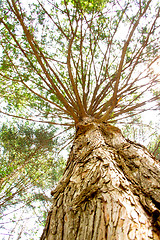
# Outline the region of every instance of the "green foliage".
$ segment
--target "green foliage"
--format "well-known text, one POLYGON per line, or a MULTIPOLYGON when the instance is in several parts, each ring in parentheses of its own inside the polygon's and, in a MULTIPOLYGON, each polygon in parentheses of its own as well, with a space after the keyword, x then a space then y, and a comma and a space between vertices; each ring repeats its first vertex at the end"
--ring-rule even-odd
POLYGON ((21 123, 17 124, 10 124, 12 125, 4 124, 2 125, 0 135, 1 163, 0 178, 1 186, 0 188, 2 196, 1 201, 2 206, 8 206, 8 201, 15 204, 17 202, 17 198, 29 188, 33 188, 36 187, 46 189, 54 185, 58 180, 62 173, 65 164, 63 159, 57 159, 55 154, 57 145, 57 140, 54 140, 55 128, 51 127, 45 128, 42 126, 37 126, 34 124, 30 125, 27 123, 24 124, 21 123))
MULTIPOLYGON (((122 131, 126 138, 143 145, 144 146, 148 149, 150 153, 152 153, 157 160, 160 161, 160 138, 159 134, 160 130, 160 127, 158 122, 154 122, 150 121, 147 123, 144 122, 143 117, 141 119, 140 115, 139 117, 135 116, 137 117, 133 117, 131 122, 127 122, 123 125, 121 127, 122 131)), ((150 114, 154 114, 152 111, 150 114)), ((156 119, 156 115, 154 115, 155 117, 156 119)))
POLYGON ((0 147, 1 155, 0 160, 1 164, 0 169, 0 203, 1 209, 0 214, 1 222, 7 223, 1 226, 2 230, 8 222, 8 228, 9 229, 14 231, 14 236, 21 233, 26 240, 31 234, 34 240, 39 234, 39 228, 43 227, 48 209, 50 207, 51 201, 50 189, 56 184, 62 175, 65 165, 65 160, 61 156, 57 157, 56 150, 59 149, 57 138, 55 138, 56 128, 52 126, 43 127, 43 125, 33 124, 29 124, 29 122, 9 122, 2 124, 0 131, 0 147), (34 227, 31 225, 25 227, 26 239, 24 235, 24 231, 20 231, 24 228, 27 219, 34 222, 34 227), (43 211, 45 216, 41 216, 39 221, 39 216, 43 211), (8 211, 12 214, 9 214, 10 222, 8 219, 8 211), (20 210, 23 205, 22 216, 20 210), (11 212, 18 212, 15 216, 11 212))
POLYGON ((108 1, 109 3, 109 0, 68 0, 63 2, 66 2, 67 4, 71 2, 76 9, 81 11, 86 12, 88 13, 101 11, 105 6, 108 1))
POLYGON ((152 139, 148 145, 148 148, 150 152, 154 155, 156 159, 160 162, 160 135, 156 135, 155 134, 154 139, 152 139))
POLYGON ((151 90, 155 92, 156 86, 156 82, 153 72, 149 71, 151 64, 159 56, 158 29, 158 17, 157 13, 159 8, 158 1, 152 1, 146 13, 142 14, 147 6, 147 1, 136 2, 124 1, 119 2, 104 0, 89 1, 83 0, 66 0, 61 2, 56 1, 52 4, 45 5, 35 2, 26 5, 19 1, 15 4, 17 11, 13 11, 6 1, 3 2, 3 10, 1 9, 0 29, 1 33, 0 40, 1 45, 0 50, 2 54, 0 56, 0 96, 4 104, 1 108, 2 112, 30 119, 52 122, 74 125, 74 120, 78 121, 82 116, 89 115, 95 116, 102 119, 108 109, 102 104, 106 104, 109 109, 111 102, 115 110, 108 114, 107 119, 117 121, 119 115, 131 115, 133 110, 142 107, 149 98, 151 90), (115 91, 117 71, 119 71, 118 88, 119 93, 115 91), (123 57, 122 56, 126 39, 131 35, 123 57), (116 101, 111 101, 113 96, 117 95, 117 101, 120 97, 122 99, 116 106, 116 101), (16 15, 18 11, 22 11, 23 17, 21 22, 16 15), (122 68, 119 66, 122 62, 122 68), (134 28, 133 35, 131 33, 134 28), (137 105, 142 102, 142 105, 137 105))
MULTIPOLYGON (((158 109, 159 92, 158 88, 159 74, 152 69, 152 63, 158 61, 159 55, 159 0, 151 1, 147 8, 148 1, 134 1, 124 0, 120 1, 108 0, 70 0, 54 1, 41 4, 41 1, 32 1, 28 4, 23 1, 5 1, 0 1, 0 51, 0 95, 1 103, 0 112, 4 114, 22 119, 49 123, 51 126, 46 128, 36 124, 23 123, 13 124, 2 124, 0 135, 1 164, 0 173, 1 205, 5 211, 8 207, 23 203, 34 211, 34 203, 46 204, 50 199, 46 193, 58 180, 62 174, 65 163, 63 158, 57 157, 56 150, 61 148, 60 143, 54 136, 60 130, 53 127, 59 125, 66 126, 65 130, 74 128, 76 123, 84 117, 89 116, 97 118, 100 122, 105 120, 111 123, 127 124, 125 120, 129 116, 136 126, 142 125, 132 117, 150 108, 151 101, 153 110, 158 109)), ((144 132, 150 132, 144 127, 139 129, 131 125, 125 125, 125 132, 141 143, 144 139, 144 132)), ((155 138, 149 148, 155 149, 155 138)), ((74 136, 65 134, 71 140, 74 136)))

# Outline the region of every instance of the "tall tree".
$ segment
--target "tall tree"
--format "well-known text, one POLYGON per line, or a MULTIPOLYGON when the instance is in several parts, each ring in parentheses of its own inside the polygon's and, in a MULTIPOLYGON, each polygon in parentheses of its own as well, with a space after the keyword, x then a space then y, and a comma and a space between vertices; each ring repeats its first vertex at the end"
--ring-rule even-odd
POLYGON ((17 238, 29 239, 29 235, 32 230, 32 238, 36 237, 39 232, 39 228, 43 229, 45 218, 46 220, 46 215, 51 205, 52 200, 49 191, 54 185, 56 185, 64 169, 65 163, 64 159, 56 154, 56 148, 59 148, 55 132, 56 128, 52 126, 46 127, 37 124, 21 123, 13 123, 9 122, 2 125, 0 129, 0 150, 1 154, 0 159, 1 166, 0 167, 0 234, 1 238, 5 237, 9 240, 12 235, 17 238), (25 224, 30 221, 34 224, 34 228, 32 224, 25 224), (43 212, 43 213, 39 218, 39 213, 43 212))
POLYGON ((6 0, 1 3, 1 42, 2 55, 1 62, 1 95, 3 102, 1 113, 20 118, 64 126, 66 131, 75 128, 76 132, 68 161, 61 181, 52 192, 53 198, 53 205, 47 219, 46 226, 40 240, 49 239, 146 239, 159 239, 160 213, 160 182, 159 178, 160 167, 152 155, 142 146, 125 139, 119 129, 113 125, 126 118, 131 117, 150 109, 156 110, 159 106, 158 100, 160 95, 158 90, 159 74, 154 72, 154 64, 159 61, 159 15, 160 9, 158 0, 130 1, 103 0, 89 1, 84 0, 44 1, 36 1, 32 4, 26 5, 23 1, 6 0))

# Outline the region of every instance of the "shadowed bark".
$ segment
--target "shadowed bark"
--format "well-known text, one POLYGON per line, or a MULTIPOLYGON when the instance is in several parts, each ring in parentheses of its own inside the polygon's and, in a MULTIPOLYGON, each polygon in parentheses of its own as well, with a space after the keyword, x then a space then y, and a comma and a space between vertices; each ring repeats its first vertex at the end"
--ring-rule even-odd
POLYGON ((121 239, 159 239, 160 214, 160 167, 154 158, 144 147, 125 139, 119 129, 106 123, 120 122, 126 118, 135 116, 148 110, 158 110, 160 94, 158 88, 160 73, 154 72, 155 64, 159 63, 159 26, 160 9, 158 1, 153 0, 141 1, 90 1, 82 0, 46 1, 38 1, 27 4, 20 0, 2 0, 3 11, 1 11, 0 22, 1 32, 0 37, 1 53, 0 62, 2 62, 0 75, 3 80, 0 84, 0 96, 4 102, 0 109, 1 114, 25 120, 51 124, 66 127, 64 131, 76 125, 76 135, 62 180, 52 192, 53 198, 53 205, 48 217, 41 240, 56 240, 121 239))
POLYGON ((160 213, 159 209, 160 203, 160 167, 152 155, 142 146, 125 139, 118 128, 104 123, 98 123, 92 119, 87 118, 76 126, 77 130, 76 135, 63 177, 57 187, 52 191, 53 199, 53 204, 47 220, 46 225, 40 240, 76 240, 90 240, 115 239, 119 240, 132 239, 159 239, 160 213))

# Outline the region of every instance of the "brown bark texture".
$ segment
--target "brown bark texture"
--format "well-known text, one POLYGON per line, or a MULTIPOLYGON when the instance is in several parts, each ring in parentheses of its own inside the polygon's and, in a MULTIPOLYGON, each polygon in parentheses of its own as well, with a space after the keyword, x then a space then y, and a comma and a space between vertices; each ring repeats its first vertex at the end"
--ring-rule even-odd
POLYGON ((53 204, 48 216, 45 228, 40 240, 125 240, 160 239, 159 229, 160 225, 160 167, 158 163, 145 147, 125 139, 118 128, 104 123, 98 123, 95 121, 86 119, 77 125, 77 131, 76 135, 63 177, 57 186, 52 192, 53 198, 53 204))

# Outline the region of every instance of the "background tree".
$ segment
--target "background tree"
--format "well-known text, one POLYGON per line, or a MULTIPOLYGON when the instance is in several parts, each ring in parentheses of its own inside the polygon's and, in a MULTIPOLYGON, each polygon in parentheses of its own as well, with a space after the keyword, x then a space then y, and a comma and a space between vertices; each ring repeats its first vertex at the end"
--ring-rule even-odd
POLYGON ((51 204, 51 198, 49 193, 50 188, 56 184, 62 174, 65 162, 63 158, 56 156, 57 141, 57 137, 55 134, 55 128, 49 126, 49 127, 40 126, 36 124, 22 123, 13 123, 9 122, 2 125, 0 133, 1 166, 0 171, 0 219, 1 217, 0 226, 1 230, 0 235, 3 235, 2 232, 6 232, 6 239, 11 239, 13 235, 19 237, 28 239, 30 235, 37 237, 36 233, 39 233, 39 228, 43 226, 44 220, 51 204), (38 215, 43 212, 43 217, 38 215), (31 223, 30 225, 29 222, 33 222, 34 228, 31 223))
POLYGON ((130 123, 126 124, 125 123, 121 124, 121 129, 125 137, 128 138, 133 141, 139 143, 143 143, 144 146, 154 155, 157 160, 160 160, 159 151, 159 138, 160 140, 159 133, 159 124, 158 120, 157 122, 148 121, 148 123, 144 123, 141 117, 139 115, 138 119, 137 117, 138 116, 134 117, 130 123))
POLYGON ((44 231, 41 239, 138 239, 158 239, 158 234, 159 216, 160 192, 158 175, 160 170, 158 164, 143 146, 125 139, 118 128, 111 125, 150 109, 157 110, 159 106, 159 92, 157 88, 159 80, 159 74, 154 72, 154 66, 159 60, 159 2, 150 0, 146 1, 84 1, 52 1, 42 2, 38 1, 28 6, 20 1, 6 0, 1 3, 3 7, 0 18, 2 55, 1 60, 1 95, 3 103, 1 113, 20 118, 63 126, 65 131, 74 127, 76 131, 73 145, 62 180, 53 192, 53 205, 48 217, 44 231))

